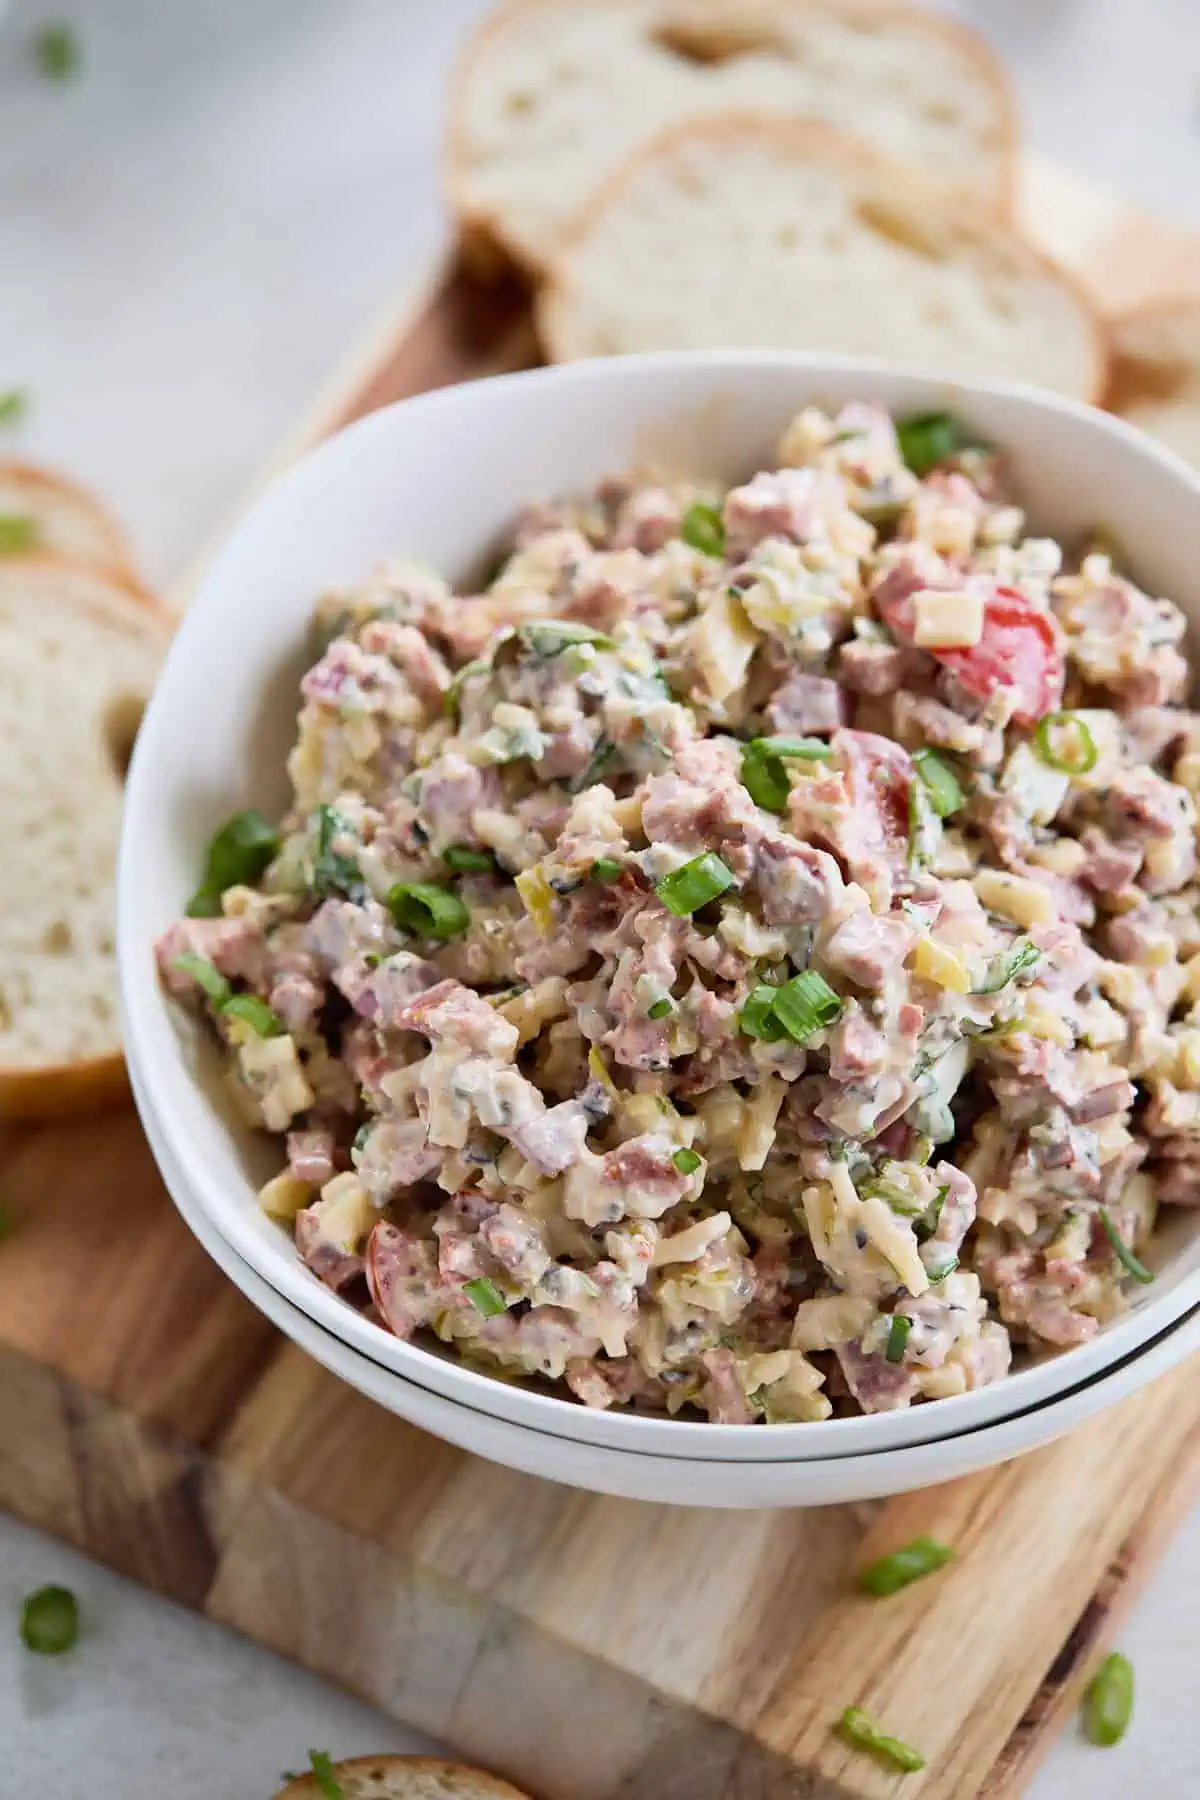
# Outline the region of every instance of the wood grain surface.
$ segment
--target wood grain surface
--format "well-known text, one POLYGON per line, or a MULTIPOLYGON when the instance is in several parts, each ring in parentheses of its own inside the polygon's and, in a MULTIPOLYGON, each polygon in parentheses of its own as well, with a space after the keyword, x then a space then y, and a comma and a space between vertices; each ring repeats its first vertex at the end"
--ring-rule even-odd
MULTIPOLYGON (((211 1265, 169 1205, 133 1115, 125 1113, 54 1129, 0 1130, 11 1233, 0 1256, 0 1503, 194 1608, 247 1632, 551 1800, 872 1800, 897 1792, 897 1777, 843 1745, 830 1729, 846 1704, 859 1704, 926 1753, 928 1768, 903 1783, 909 1800, 1015 1800, 1200 1479, 1200 1382, 1189 1364, 1065 1440, 1015 1464, 886 1504, 726 1515, 590 1497, 472 1459, 380 1411, 283 1342, 211 1265), (857 1564, 924 1531, 956 1544, 957 1560, 938 1576, 882 1604, 858 1596, 850 1579, 857 1564)), ((292 447, 376 406, 435 385, 532 363, 537 352, 521 290, 479 287, 451 263, 354 357, 292 447)), ((1035 228, 1113 310, 1198 281, 1200 245, 1125 213, 1097 191, 1037 164, 1028 170, 1025 205, 1035 228)))

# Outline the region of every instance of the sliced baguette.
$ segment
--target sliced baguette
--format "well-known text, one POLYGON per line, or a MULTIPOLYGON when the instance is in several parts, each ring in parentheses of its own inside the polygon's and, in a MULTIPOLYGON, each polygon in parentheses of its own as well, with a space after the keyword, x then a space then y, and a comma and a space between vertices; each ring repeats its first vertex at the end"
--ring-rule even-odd
MULTIPOLYGON (((347 1759, 331 1766, 345 1800, 528 1800, 526 1796, 505 1781, 480 1770, 440 1760, 416 1756, 386 1755, 347 1759)), ((275 1800, 323 1800, 323 1791, 313 1773, 295 1777, 277 1795, 275 1800)))
POLYGON ((126 1091, 119 1034, 114 946, 114 880, 124 772, 134 733, 169 636, 170 616, 139 589, 91 566, 48 554, 0 558, 0 794, 6 825, 0 868, 0 1118, 44 1117, 107 1105, 126 1091))
POLYGON ((890 0, 514 0, 486 20, 470 41, 452 88, 447 150, 449 195, 469 247, 498 243, 519 263, 538 273, 552 257, 571 218, 628 155, 655 133, 707 112, 745 109, 763 117, 816 118, 860 133, 893 159, 1004 209, 1011 204, 1015 138, 1013 107, 1004 73, 982 41, 966 27, 890 0))
POLYGON ((1001 220, 960 204, 886 163, 858 141, 823 126, 729 115, 675 128, 629 160, 581 218, 539 301, 539 330, 553 360, 666 348, 757 347, 871 355, 917 364, 952 377, 1009 377, 1090 401, 1102 389, 1105 369, 1104 341, 1089 304, 1076 286, 1001 220))
POLYGON ((1134 311, 1112 322, 1109 331, 1114 364, 1106 403, 1110 409, 1156 437, 1188 461, 1200 468, 1200 298, 1176 298, 1134 311))
POLYGON ((60 474, 17 461, 0 461, 0 518, 28 520, 31 530, 31 550, 57 553, 110 570, 120 578, 136 581, 136 570, 127 537, 105 507, 90 491, 60 474))

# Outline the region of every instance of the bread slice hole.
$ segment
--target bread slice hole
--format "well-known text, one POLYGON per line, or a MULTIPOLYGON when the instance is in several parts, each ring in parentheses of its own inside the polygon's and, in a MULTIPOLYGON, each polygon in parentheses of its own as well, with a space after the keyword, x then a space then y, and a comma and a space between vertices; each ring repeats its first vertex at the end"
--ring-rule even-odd
POLYGON ((762 18, 692 18, 677 16, 666 18, 652 28, 650 35, 651 41, 666 52, 696 66, 717 66, 747 55, 762 54, 792 59, 791 45, 762 18))
POLYGON ((127 774, 136 738, 145 712, 146 702, 144 696, 122 695, 110 702, 105 714, 102 727, 105 744, 114 769, 123 784, 127 774))
POLYGON ((533 91, 525 89, 511 91, 506 97, 504 103, 504 109, 510 116, 521 116, 529 114, 537 107, 537 94, 533 91))
POLYGON ((70 926, 65 919, 59 918, 53 920, 47 925, 42 938, 42 950, 49 955, 69 955, 74 946, 70 926))
POLYGON ((901 248, 933 262, 945 262, 947 248, 914 213, 903 210, 882 196, 868 196, 855 201, 854 211, 862 225, 901 248))

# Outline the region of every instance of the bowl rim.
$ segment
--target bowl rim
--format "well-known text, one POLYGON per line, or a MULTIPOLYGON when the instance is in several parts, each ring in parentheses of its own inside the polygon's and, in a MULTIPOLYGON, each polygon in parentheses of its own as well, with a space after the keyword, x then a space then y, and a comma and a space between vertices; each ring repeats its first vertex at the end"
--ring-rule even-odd
MULTIPOLYGON (((1057 415, 1112 443, 1121 455, 1153 466, 1161 477, 1200 501, 1200 481, 1180 458, 1123 421, 1087 405, 1015 382, 953 379, 921 367, 901 367, 881 359, 753 350, 663 352, 599 359, 496 376, 414 396, 367 414, 308 451, 261 493, 213 561, 179 628, 149 705, 129 769, 118 868, 118 958, 123 1032, 131 1071, 139 1080, 143 1115, 172 1119, 167 1141, 178 1144, 191 1190, 223 1239, 283 1298, 377 1366, 447 1398, 477 1395, 485 1413, 498 1410, 487 1398, 504 1391, 518 1410, 553 1418, 583 1410, 576 1401, 498 1381, 430 1348, 396 1338, 323 1286, 302 1263, 280 1229, 277 1242, 241 1209, 252 1188, 236 1198, 208 1173, 201 1147, 208 1123, 199 1104, 188 1106, 185 1089, 197 1090, 194 1076, 182 1069, 176 1081, 168 1059, 155 1054, 175 1027, 157 980, 151 946, 138 938, 133 897, 143 859, 153 857, 153 744, 169 730, 170 693, 184 676, 190 646, 206 634, 206 613, 216 604, 244 543, 260 534, 262 514, 284 507, 327 469, 389 433, 395 420, 459 414, 465 419, 497 394, 556 387, 576 401, 595 386, 701 371, 716 384, 750 370, 775 370, 818 386, 822 379, 856 384, 870 398, 873 382, 910 390, 914 405, 930 393, 1013 402, 1032 417, 1057 415)), ((981 1398, 1005 1391, 1017 1413, 1085 1378, 1112 1365, 1200 1300, 1200 1267, 1182 1278, 1169 1293, 1146 1298, 1083 1345, 1018 1370, 999 1384, 900 1411, 773 1426, 770 1440, 779 1445, 799 1434, 850 1455, 861 1438, 883 1453, 922 1442, 921 1415, 935 1415, 953 1435, 955 1418, 989 1410, 981 1398)), ((689 1439, 714 1431, 711 1422, 616 1412, 607 1416, 615 1436, 649 1440, 668 1431, 682 1456, 689 1439)), ((726 1460, 736 1460, 764 1436, 758 1424, 720 1426, 726 1460)))

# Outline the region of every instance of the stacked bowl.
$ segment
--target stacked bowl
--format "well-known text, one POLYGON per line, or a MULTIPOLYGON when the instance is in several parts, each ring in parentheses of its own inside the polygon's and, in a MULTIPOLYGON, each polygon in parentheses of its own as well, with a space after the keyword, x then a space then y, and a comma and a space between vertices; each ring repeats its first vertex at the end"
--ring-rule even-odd
POLYGON ((401 549, 460 582, 482 564, 528 499, 590 486, 618 469, 660 465, 734 479, 766 466, 785 424, 803 406, 874 398, 901 415, 948 407, 982 438, 1004 447, 1034 527, 1071 539, 1104 520, 1147 587, 1170 595, 1200 624, 1200 576, 1192 547, 1200 490, 1185 466, 1116 419, 1015 386, 955 384, 870 363, 740 352, 620 358, 502 378, 425 396, 370 416, 314 451, 261 499, 215 563, 180 630, 140 734, 129 777, 119 886, 119 941, 127 1060, 146 1133, 174 1201, 198 1238, 250 1300, 308 1353, 378 1403, 458 1445, 521 1470, 601 1492, 693 1505, 756 1506, 821 1504, 897 1493, 970 1472, 1045 1443, 1140 1386, 1200 1345, 1200 1212, 1176 1210, 1158 1233, 1149 1259, 1157 1278, 1085 1346, 1024 1368, 997 1385, 904 1411, 794 1425, 720 1426, 588 1408, 481 1374, 422 1344, 400 1341, 324 1287, 298 1258, 289 1234, 262 1214, 256 1195, 279 1154, 232 1120, 221 1101, 216 1050, 159 988, 152 947, 192 889, 213 826, 244 805, 281 812, 307 623, 319 592, 360 578, 401 549))

